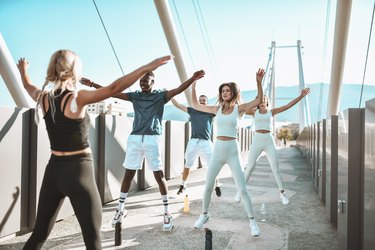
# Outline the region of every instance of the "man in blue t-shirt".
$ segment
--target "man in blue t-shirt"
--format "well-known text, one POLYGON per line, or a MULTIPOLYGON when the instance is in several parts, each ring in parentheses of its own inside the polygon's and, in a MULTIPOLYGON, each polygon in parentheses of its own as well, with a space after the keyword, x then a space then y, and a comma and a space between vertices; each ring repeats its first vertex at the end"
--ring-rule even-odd
MULTIPOLYGON (((113 97, 132 102, 134 110, 134 117, 133 128, 127 142, 127 148, 125 160, 123 165, 126 170, 122 182, 119 203, 112 224, 114 225, 122 220, 127 214, 125 207, 125 200, 128 195, 129 188, 137 170, 142 168, 143 158, 146 158, 149 167, 153 172, 155 179, 158 184, 164 206, 164 214, 163 231, 171 231, 173 227, 173 219, 169 210, 168 197, 168 187, 162 169, 163 162, 162 161, 162 118, 164 110, 164 106, 171 98, 187 89, 192 83, 204 77, 205 72, 202 70, 194 72, 193 76, 176 88, 171 90, 152 90, 154 83, 154 76, 153 72, 146 73, 140 80, 140 85, 141 91, 132 92, 119 94, 113 97)), ((99 88, 102 86, 84 78, 83 83, 92 87, 99 88)))
MULTIPOLYGON (((188 143, 186 150, 185 157, 185 165, 182 176, 182 182, 176 194, 180 195, 186 188, 186 182, 190 172, 190 168, 194 165, 194 163, 199 156, 206 164, 208 164, 212 154, 212 143, 211 139, 212 129, 212 120, 215 115, 211 113, 209 113, 198 111, 190 107, 187 107, 179 103, 173 98, 171 100, 174 105, 181 110, 188 113, 190 115, 191 129, 191 138, 188 143)), ((202 105, 207 105, 209 99, 204 95, 199 95, 199 103, 202 105)), ((217 196, 220 197, 221 193, 219 180, 217 177, 215 184, 215 191, 217 196)))

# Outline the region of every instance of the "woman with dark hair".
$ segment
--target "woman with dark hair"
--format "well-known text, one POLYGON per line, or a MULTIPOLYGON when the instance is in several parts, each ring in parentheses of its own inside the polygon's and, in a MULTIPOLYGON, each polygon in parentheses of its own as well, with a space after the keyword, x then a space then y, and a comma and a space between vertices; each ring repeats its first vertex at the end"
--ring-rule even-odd
POLYGON ((260 104, 263 93, 261 83, 264 76, 264 69, 259 69, 256 74, 257 87, 259 98, 248 103, 240 104, 240 92, 237 84, 232 82, 222 84, 219 88, 218 105, 212 106, 199 104, 197 99, 195 82, 192 86, 192 101, 194 109, 204 112, 211 113, 216 115, 217 127, 216 139, 212 155, 209 162, 206 178, 206 183, 203 198, 202 213, 193 226, 200 230, 209 219, 208 210, 215 181, 217 176, 224 164, 228 164, 230 168, 238 190, 240 190, 244 203, 245 208, 250 221, 249 225, 252 236, 257 236, 260 234, 258 225, 255 220, 250 195, 247 189, 245 180, 240 163, 237 138, 238 134, 237 129, 237 121, 247 112, 260 104))
POLYGON ((50 233, 56 220, 57 215, 65 197, 69 197, 82 231, 84 241, 87 249, 102 249, 100 232, 102 216, 102 210, 100 198, 95 180, 90 146, 88 140, 88 136, 90 121, 86 111, 88 104, 97 102, 119 93, 129 87, 147 72, 151 71, 166 63, 171 57, 167 56, 155 60, 116 80, 112 84, 97 90, 78 90, 77 85, 81 78, 81 60, 74 52, 67 50, 59 50, 52 55, 48 66, 46 80, 41 89, 33 85, 27 71, 29 64, 23 57, 18 62, 18 67, 24 88, 37 104, 35 114, 35 121, 39 121, 38 108, 42 109, 51 147, 51 156, 45 171, 39 197, 36 220, 32 235, 25 244, 24 249, 40 249, 50 233))

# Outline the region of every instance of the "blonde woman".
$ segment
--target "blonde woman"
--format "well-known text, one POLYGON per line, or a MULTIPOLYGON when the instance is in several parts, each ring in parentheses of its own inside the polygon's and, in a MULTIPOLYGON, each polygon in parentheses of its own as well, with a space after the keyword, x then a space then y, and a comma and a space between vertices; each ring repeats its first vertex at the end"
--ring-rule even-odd
MULTIPOLYGON (((201 229, 209 218, 208 210, 215 181, 217 176, 224 164, 228 164, 232 172, 237 188, 241 193, 246 211, 249 218, 249 224, 251 235, 256 236, 260 234, 259 228, 255 220, 250 195, 246 187, 246 183, 240 162, 237 138, 237 121, 248 111, 260 104, 261 98, 252 101, 244 104, 239 104, 240 92, 237 84, 232 82, 228 83, 223 83, 219 88, 218 101, 219 105, 213 106, 199 104, 197 99, 195 82, 192 86, 192 101, 194 109, 204 112, 215 114, 217 123, 217 136, 212 155, 209 162, 206 178, 206 183, 203 198, 202 213, 194 225, 194 228, 201 229)), ((264 76, 264 69, 259 69, 256 74, 257 87, 258 91, 258 96, 263 96, 261 83, 264 76)))
POLYGON ((101 203, 95 180, 90 146, 88 140, 88 134, 90 122, 86 110, 88 104, 100 101, 121 92, 132 85, 144 74, 166 63, 171 57, 167 56, 155 60, 116 80, 109 85, 97 90, 77 90, 77 85, 81 78, 81 60, 74 52, 67 50, 59 50, 52 55, 48 66, 46 80, 41 89, 33 85, 28 73, 29 62, 25 58, 21 58, 18 62, 18 67, 24 88, 37 104, 35 121, 39 121, 38 110, 41 106, 51 146, 51 156, 46 168, 40 192, 35 226, 32 234, 23 249, 40 249, 51 231, 57 215, 65 197, 69 198, 81 227, 84 240, 87 249, 101 249, 101 239, 100 232, 102 212, 101 203))
MULTIPOLYGON (((278 154, 273 136, 271 132, 272 130, 272 120, 276 115, 285 111, 292 107, 310 93, 310 88, 304 88, 299 96, 287 104, 283 106, 271 109, 269 109, 269 98, 266 96, 263 97, 262 102, 256 109, 250 110, 247 114, 253 116, 253 126, 255 131, 253 135, 253 141, 248 156, 248 166, 245 170, 245 180, 248 181, 255 168, 257 160, 263 151, 265 152, 268 159, 277 184, 280 191, 280 199, 283 205, 289 205, 289 199, 285 192, 283 183, 279 167, 279 159, 278 154)), ((241 198, 239 191, 235 197, 235 202, 240 202, 241 198)))

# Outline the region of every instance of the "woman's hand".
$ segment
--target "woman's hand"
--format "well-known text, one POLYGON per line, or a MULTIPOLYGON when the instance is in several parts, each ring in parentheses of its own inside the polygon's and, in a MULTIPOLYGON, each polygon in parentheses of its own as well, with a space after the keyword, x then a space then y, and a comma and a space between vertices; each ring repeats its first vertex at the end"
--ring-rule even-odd
POLYGON ((18 69, 20 72, 24 72, 28 69, 29 65, 29 62, 24 58, 20 58, 18 61, 17 65, 18 69))
POLYGON ((21 79, 23 86, 30 96, 34 101, 37 101, 41 90, 37 87, 33 85, 31 80, 28 74, 27 70, 29 66, 29 63, 25 58, 21 58, 18 60, 17 67, 20 73, 21 79))
POLYGON ((304 88, 301 92, 301 96, 304 97, 310 93, 310 88, 304 88))
POLYGON ((265 70, 261 68, 260 67, 256 73, 256 80, 259 85, 260 82, 261 84, 265 73, 265 70))

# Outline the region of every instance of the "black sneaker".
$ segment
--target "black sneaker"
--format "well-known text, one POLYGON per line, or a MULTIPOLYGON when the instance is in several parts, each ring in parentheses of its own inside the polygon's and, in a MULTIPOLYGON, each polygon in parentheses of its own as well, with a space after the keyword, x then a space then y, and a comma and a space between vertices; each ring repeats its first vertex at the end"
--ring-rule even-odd
POLYGON ((220 187, 215 187, 215 191, 217 196, 220 197, 221 197, 221 191, 220 187))
POLYGON ((181 185, 180 185, 178 190, 177 195, 179 195, 184 192, 185 188, 186 190, 185 186, 181 185))

